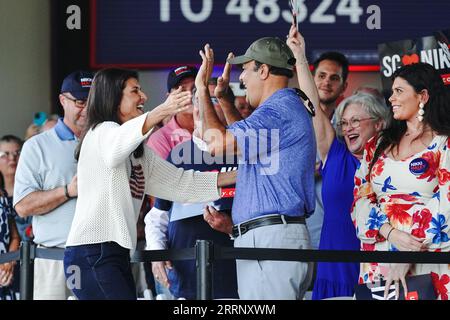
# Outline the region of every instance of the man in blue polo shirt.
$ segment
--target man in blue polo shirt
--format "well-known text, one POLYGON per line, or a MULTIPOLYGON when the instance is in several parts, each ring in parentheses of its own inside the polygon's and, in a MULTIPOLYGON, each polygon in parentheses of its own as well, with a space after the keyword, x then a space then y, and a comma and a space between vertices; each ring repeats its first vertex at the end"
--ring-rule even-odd
MULTIPOLYGON (((228 124, 228 129, 221 125, 212 109, 204 83, 213 64, 213 53, 209 45, 205 45, 205 52, 201 52, 203 62, 196 79, 196 85, 200 100, 203 107, 205 137, 209 150, 214 154, 236 150, 240 156, 235 198, 232 210, 233 227, 231 231, 235 239, 235 247, 310 249, 310 240, 304 219, 314 212, 314 170, 316 146, 311 118, 296 90, 288 88, 288 81, 293 75, 293 66, 295 62, 292 51, 278 38, 266 37, 255 41, 248 49, 244 55, 234 58, 230 54, 222 79, 222 84, 228 81, 230 64, 241 64, 243 70, 239 79, 247 89, 247 101, 257 109, 247 118, 243 120, 228 108, 224 108, 228 124)), ((238 291, 241 299, 302 299, 311 279, 311 264, 302 262, 237 260, 238 291)), ((211 226, 214 214, 204 216, 211 226)))
MULTIPOLYGON (((15 177, 14 198, 14 206, 19 216, 24 217, 33 216, 32 224, 34 236, 34 242, 39 246, 64 248, 75 210, 77 193, 77 181, 76 174, 77 164, 74 157, 74 151, 78 143, 78 139, 85 124, 86 114, 85 105, 93 77, 91 72, 78 71, 70 74, 64 79, 59 97, 60 102, 64 110, 64 118, 60 118, 54 128, 37 135, 27 140, 23 146, 15 177)), ((67 288, 62 261, 35 259, 34 286, 34 300, 66 300, 72 292, 67 288)))

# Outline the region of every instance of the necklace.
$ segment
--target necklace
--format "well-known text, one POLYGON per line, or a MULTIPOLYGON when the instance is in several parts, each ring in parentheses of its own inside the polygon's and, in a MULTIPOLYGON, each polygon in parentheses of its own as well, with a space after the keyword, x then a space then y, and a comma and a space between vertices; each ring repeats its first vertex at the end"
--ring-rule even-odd
POLYGON ((413 132, 405 132, 405 134, 403 135, 408 136, 418 134, 419 131, 415 131, 413 132))

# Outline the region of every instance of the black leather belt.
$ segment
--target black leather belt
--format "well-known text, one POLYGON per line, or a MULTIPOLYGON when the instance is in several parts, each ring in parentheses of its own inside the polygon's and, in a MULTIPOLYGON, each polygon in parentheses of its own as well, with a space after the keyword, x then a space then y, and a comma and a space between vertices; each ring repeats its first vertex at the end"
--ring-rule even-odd
MULTIPOLYGON (((281 215, 274 216, 268 216, 259 218, 233 226, 232 231, 232 236, 235 238, 246 233, 248 231, 255 228, 277 224, 284 224, 283 220, 281 215), (240 234, 239 232, 240 229, 240 234)), ((286 224, 306 224, 305 216, 298 217, 294 217, 283 215, 286 224)))

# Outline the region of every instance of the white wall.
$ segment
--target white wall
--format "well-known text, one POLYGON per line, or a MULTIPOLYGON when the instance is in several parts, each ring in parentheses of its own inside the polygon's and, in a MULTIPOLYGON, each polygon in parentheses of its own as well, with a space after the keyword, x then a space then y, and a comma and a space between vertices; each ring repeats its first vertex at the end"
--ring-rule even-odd
POLYGON ((18 0, 14 1, 8 0, 0 0, 0 108, 1 112, 0 121, 0 135, 9 134, 14 134, 20 137, 24 136, 25 130, 31 122, 34 112, 41 110, 49 112, 50 106, 50 5, 48 0, 18 0))

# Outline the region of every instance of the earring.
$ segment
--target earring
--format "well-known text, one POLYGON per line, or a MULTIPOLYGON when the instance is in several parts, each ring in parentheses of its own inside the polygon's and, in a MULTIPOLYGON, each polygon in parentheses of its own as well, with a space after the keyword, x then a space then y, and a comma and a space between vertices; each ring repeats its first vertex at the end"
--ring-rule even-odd
POLYGON ((422 102, 420 103, 419 104, 418 117, 417 117, 420 122, 424 121, 423 120, 423 116, 425 112, 424 111, 424 104, 422 102))

